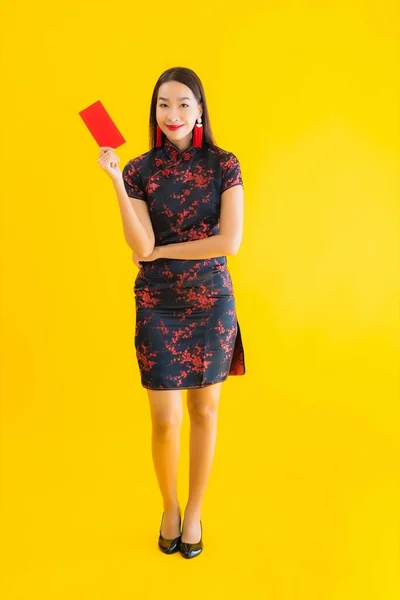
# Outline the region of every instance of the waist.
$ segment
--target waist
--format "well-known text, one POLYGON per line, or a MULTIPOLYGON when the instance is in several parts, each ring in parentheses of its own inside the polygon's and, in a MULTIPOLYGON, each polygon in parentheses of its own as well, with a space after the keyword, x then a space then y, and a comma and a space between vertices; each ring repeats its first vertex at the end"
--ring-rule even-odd
POLYGON ((159 258, 153 261, 145 262, 147 261, 141 261, 143 271, 147 273, 158 272, 161 270, 167 269, 173 272, 181 272, 193 269, 204 271, 215 269, 222 269, 227 267, 227 259, 226 256, 216 257, 204 259, 181 259, 159 258))
POLYGON ((208 278, 214 274, 223 273, 228 271, 227 261, 226 256, 203 259, 189 259, 191 260, 161 258, 154 261, 142 261, 142 267, 137 274, 136 280, 143 278, 149 280, 170 282, 179 281, 193 282, 194 283, 208 278))

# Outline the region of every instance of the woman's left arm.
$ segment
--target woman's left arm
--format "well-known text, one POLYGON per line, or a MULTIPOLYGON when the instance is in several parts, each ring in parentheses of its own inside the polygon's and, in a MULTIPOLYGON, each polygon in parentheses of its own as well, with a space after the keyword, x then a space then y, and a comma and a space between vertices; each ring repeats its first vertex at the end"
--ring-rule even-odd
MULTIPOLYGON (((204 259, 234 254, 233 250, 233 246, 229 238, 221 234, 217 234, 206 238, 190 241, 163 245, 155 247, 155 253, 157 258, 188 259, 204 259)), ((146 258, 142 260, 148 260, 146 258)))
POLYGON ((139 258, 143 262, 152 261, 158 258, 185 259, 204 259, 237 254, 241 243, 243 228, 243 217, 244 193, 242 185, 235 185, 223 192, 221 196, 220 227, 220 233, 206 238, 192 241, 169 244, 155 247, 152 254, 144 258, 139 258))

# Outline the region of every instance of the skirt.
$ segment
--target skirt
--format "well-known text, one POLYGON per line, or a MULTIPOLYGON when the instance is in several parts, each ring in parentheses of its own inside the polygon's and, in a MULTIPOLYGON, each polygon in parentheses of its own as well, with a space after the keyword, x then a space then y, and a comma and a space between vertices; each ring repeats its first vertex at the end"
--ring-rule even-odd
POLYGON ((136 314, 135 341, 136 356, 143 388, 157 390, 202 388, 226 380, 229 375, 245 375, 245 358, 240 328, 236 313, 234 293, 231 277, 226 262, 226 256, 202 260, 159 259, 149 262, 144 262, 135 279, 134 290, 136 314))

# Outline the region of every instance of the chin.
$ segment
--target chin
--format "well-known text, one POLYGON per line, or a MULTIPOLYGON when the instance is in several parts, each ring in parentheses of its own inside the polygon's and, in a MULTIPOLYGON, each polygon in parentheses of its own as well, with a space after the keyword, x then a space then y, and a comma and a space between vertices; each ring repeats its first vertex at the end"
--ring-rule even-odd
POLYGON ((176 131, 170 130, 167 128, 168 135, 172 135, 178 137, 183 137, 186 135, 187 135, 185 126, 182 128, 176 131))

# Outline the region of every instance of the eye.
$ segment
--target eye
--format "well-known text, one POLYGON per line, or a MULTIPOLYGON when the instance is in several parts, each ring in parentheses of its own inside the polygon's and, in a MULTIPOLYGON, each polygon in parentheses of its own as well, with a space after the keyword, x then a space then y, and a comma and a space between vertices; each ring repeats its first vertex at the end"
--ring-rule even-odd
MULTIPOLYGON (((159 104, 159 108, 160 107, 168 106, 164 103, 160 103, 162 104, 159 104)), ((186 107, 190 106, 186 103, 182 103, 181 106, 188 106, 186 107)))

